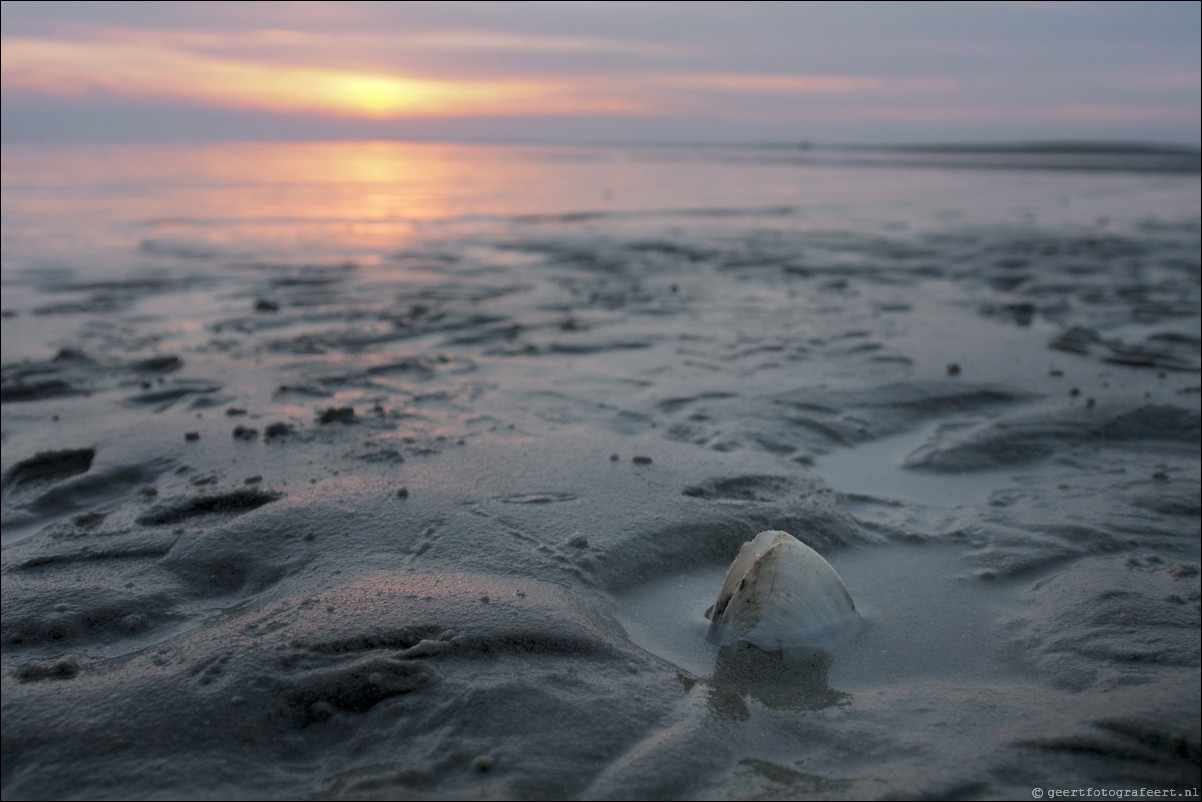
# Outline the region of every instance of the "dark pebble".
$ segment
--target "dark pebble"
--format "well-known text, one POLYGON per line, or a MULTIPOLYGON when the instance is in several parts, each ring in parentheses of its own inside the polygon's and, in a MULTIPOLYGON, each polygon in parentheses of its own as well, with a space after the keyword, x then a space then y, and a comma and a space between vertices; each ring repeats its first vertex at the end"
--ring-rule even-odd
POLYGON ((286 436, 293 433, 293 429, 289 424, 282 422, 274 422, 266 427, 265 432, 265 437, 269 439, 286 436))
POLYGON ((353 423, 357 420, 355 414, 353 407, 346 407, 336 408, 330 407, 320 412, 318 418, 319 424, 327 424, 332 422, 353 423))
POLYGON ((249 441, 256 439, 258 435, 258 430, 253 428, 237 425, 232 432, 233 438, 249 441))

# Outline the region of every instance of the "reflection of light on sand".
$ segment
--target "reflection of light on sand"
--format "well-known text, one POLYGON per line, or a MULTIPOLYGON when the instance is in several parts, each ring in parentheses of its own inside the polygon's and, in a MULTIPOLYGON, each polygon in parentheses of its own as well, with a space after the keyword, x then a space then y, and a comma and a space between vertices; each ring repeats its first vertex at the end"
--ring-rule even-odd
MULTIPOLYGON (((155 263, 161 262, 165 252, 204 249, 218 258, 256 259, 280 246, 307 249, 313 258, 341 258, 394 253, 412 238, 423 222, 458 218, 465 212, 512 214, 530 211, 530 203, 511 187, 553 184, 547 166, 534 159, 500 155, 496 149, 430 144, 379 142, 339 142, 335 143, 247 143, 191 147, 157 146, 121 147, 96 145, 67 150, 9 149, 15 156, 5 160, 5 181, 34 188, 84 184, 104 189, 120 181, 122 192, 49 193, 31 189, 22 200, 23 207, 57 219, 120 225, 134 247, 144 239, 156 242, 155 263), (481 156, 491 165, 485 174, 479 169, 481 156)), ((569 193, 573 188, 560 185, 552 189, 569 193)), ((39 251, 55 243, 37 243, 39 251)))

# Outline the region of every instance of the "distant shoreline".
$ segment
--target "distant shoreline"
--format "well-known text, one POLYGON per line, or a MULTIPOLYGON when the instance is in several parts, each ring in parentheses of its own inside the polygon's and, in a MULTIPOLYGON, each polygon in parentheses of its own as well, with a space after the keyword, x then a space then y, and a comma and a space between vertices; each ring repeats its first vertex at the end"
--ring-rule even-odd
POLYGON ((1039 140, 1010 142, 895 144, 818 144, 802 140, 794 142, 726 143, 677 142, 573 143, 467 142, 405 139, 261 140, 252 139, 243 141, 87 142, 38 142, 11 140, 2 143, 5 149, 48 146, 69 149, 123 147, 206 148, 240 144, 271 145, 296 145, 305 142, 342 142, 347 144, 489 148, 635 151, 654 152, 666 160, 701 158, 706 161, 851 167, 1122 172, 1189 174, 1202 173, 1202 150, 1188 146, 1135 141, 1039 140))

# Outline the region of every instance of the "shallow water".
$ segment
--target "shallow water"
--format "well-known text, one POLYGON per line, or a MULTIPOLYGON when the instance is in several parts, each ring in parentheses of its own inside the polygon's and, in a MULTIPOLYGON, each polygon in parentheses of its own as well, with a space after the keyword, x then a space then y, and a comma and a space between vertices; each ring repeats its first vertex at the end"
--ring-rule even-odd
POLYGON ((1200 185, 1197 171, 1153 169, 1096 154, 915 158, 759 149, 575 149, 333 143, 148 147, 4 147, 2 237, 3 795, 14 797, 429 796, 655 798, 1028 796, 1032 788, 1196 788, 1199 774, 1199 545, 1200 185), (801 660, 709 646, 704 615, 741 543, 763 529, 786 529, 825 555, 843 578, 866 624, 855 640, 801 660))

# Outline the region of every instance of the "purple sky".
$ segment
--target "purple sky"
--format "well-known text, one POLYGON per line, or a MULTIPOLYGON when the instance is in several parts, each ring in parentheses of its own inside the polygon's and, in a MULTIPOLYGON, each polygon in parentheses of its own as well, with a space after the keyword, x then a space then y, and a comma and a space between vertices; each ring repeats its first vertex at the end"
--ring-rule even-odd
POLYGON ((982 3, 234 3, 3 3, 3 136, 6 141, 406 138, 517 142, 797 142, 850 144, 1049 140, 1133 140, 1197 146, 1201 138, 1200 3, 982 3))

